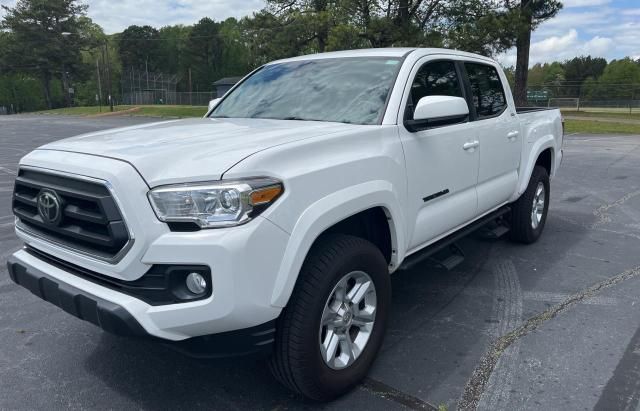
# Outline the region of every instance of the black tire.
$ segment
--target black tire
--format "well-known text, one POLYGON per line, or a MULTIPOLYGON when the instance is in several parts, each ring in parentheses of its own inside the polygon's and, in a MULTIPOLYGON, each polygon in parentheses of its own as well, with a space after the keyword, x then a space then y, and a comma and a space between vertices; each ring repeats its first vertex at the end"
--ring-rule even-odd
POLYGON ((301 270, 296 286, 288 303, 278 320, 276 333, 274 353, 269 362, 270 368, 276 379, 289 389, 315 401, 329 401, 350 390, 366 376, 378 352, 383 340, 391 302, 391 285, 386 261, 379 249, 368 241, 357 237, 339 234, 327 236, 319 240, 309 253, 301 270), (363 350, 351 365, 338 370, 330 368, 322 358, 319 345, 320 333, 320 322, 325 305, 336 285, 345 275, 354 271, 363 271, 369 275, 375 287, 377 302, 375 320, 369 339, 363 350))
POLYGON ((535 166, 533 172, 526 190, 518 200, 512 204, 510 239, 514 241, 526 244, 536 243, 543 231, 546 221, 550 197, 550 191, 549 176, 545 168, 540 166, 535 166), (534 229, 532 210, 534 206, 533 204, 539 184, 543 184, 545 197, 541 220, 534 229))

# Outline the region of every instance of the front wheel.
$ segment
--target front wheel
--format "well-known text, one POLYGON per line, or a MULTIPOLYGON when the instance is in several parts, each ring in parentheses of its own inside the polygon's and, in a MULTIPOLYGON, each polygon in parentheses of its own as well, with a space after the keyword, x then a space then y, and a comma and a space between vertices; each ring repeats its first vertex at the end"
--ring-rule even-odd
POLYGON ((296 286, 289 302, 278 320, 274 354, 270 361, 270 367, 276 379, 292 390, 314 400, 327 401, 345 393, 365 377, 382 343, 390 306, 390 281, 386 261, 379 249, 365 239, 344 235, 332 235, 322 239, 312 249, 303 266, 296 286))
POLYGON ((548 211, 549 203, 549 177, 545 168, 540 166, 535 166, 529 183, 526 190, 518 200, 512 204, 510 236, 512 240, 526 244, 530 244, 538 240, 544 228, 548 211))

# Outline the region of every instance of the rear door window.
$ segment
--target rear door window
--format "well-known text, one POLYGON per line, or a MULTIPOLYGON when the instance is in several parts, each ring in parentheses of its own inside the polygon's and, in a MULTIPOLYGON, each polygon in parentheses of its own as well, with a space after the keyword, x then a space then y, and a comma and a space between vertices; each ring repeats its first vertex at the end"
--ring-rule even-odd
POLYGON ((500 115, 506 109, 507 105, 505 94, 497 69, 494 67, 482 64, 470 63, 465 63, 465 68, 467 72, 472 94, 472 103, 475 108, 478 119, 488 118, 500 115))

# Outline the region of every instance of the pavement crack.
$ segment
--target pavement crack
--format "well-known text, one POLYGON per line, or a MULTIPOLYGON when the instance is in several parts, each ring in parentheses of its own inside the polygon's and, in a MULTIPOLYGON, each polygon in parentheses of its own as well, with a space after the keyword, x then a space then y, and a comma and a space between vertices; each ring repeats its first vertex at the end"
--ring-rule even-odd
POLYGON ((590 228, 595 228, 601 225, 611 222, 612 220, 609 214, 607 213, 609 209, 622 205, 631 199, 639 195, 640 195, 640 189, 626 194, 622 197, 614 202, 605 204, 597 208, 593 213, 597 218, 597 221, 592 224, 590 228))
POLYGON ((480 361, 466 385, 462 396, 458 403, 458 410, 476 410, 492 374, 502 354, 513 344, 521 338, 538 328, 546 322, 580 302, 594 296, 603 290, 609 288, 627 280, 640 276, 640 266, 627 270, 608 279, 595 284, 588 288, 572 295, 560 303, 551 307, 537 315, 530 318, 518 327, 494 341, 480 361))
POLYGON ((392 401, 412 410, 422 410, 437 411, 438 408, 431 404, 416 397, 401 391, 375 379, 370 378, 366 378, 364 382, 361 384, 361 388, 370 393, 384 399, 392 401))

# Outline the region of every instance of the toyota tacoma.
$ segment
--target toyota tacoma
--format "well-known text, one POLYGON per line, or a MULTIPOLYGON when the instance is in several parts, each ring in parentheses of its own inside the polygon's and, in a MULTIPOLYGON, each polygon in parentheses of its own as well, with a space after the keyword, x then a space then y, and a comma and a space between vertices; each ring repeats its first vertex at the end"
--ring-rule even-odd
POLYGON ((26 245, 7 261, 11 279, 44 300, 111 333, 154 340, 195 356, 265 354, 275 377, 290 389, 314 400, 329 400, 349 390, 366 376, 382 343, 391 310, 391 274, 415 261, 451 250, 452 254, 439 260, 448 267, 460 257, 451 246, 456 239, 488 223, 499 221, 497 233, 523 243, 535 243, 544 229, 549 204, 550 182, 562 160, 563 122, 558 109, 516 108, 503 70, 495 61, 479 55, 444 49, 394 48, 336 52, 303 56, 269 63, 250 73, 220 99, 212 101, 204 118, 166 121, 86 134, 46 144, 21 158, 13 195, 16 232, 26 245))

